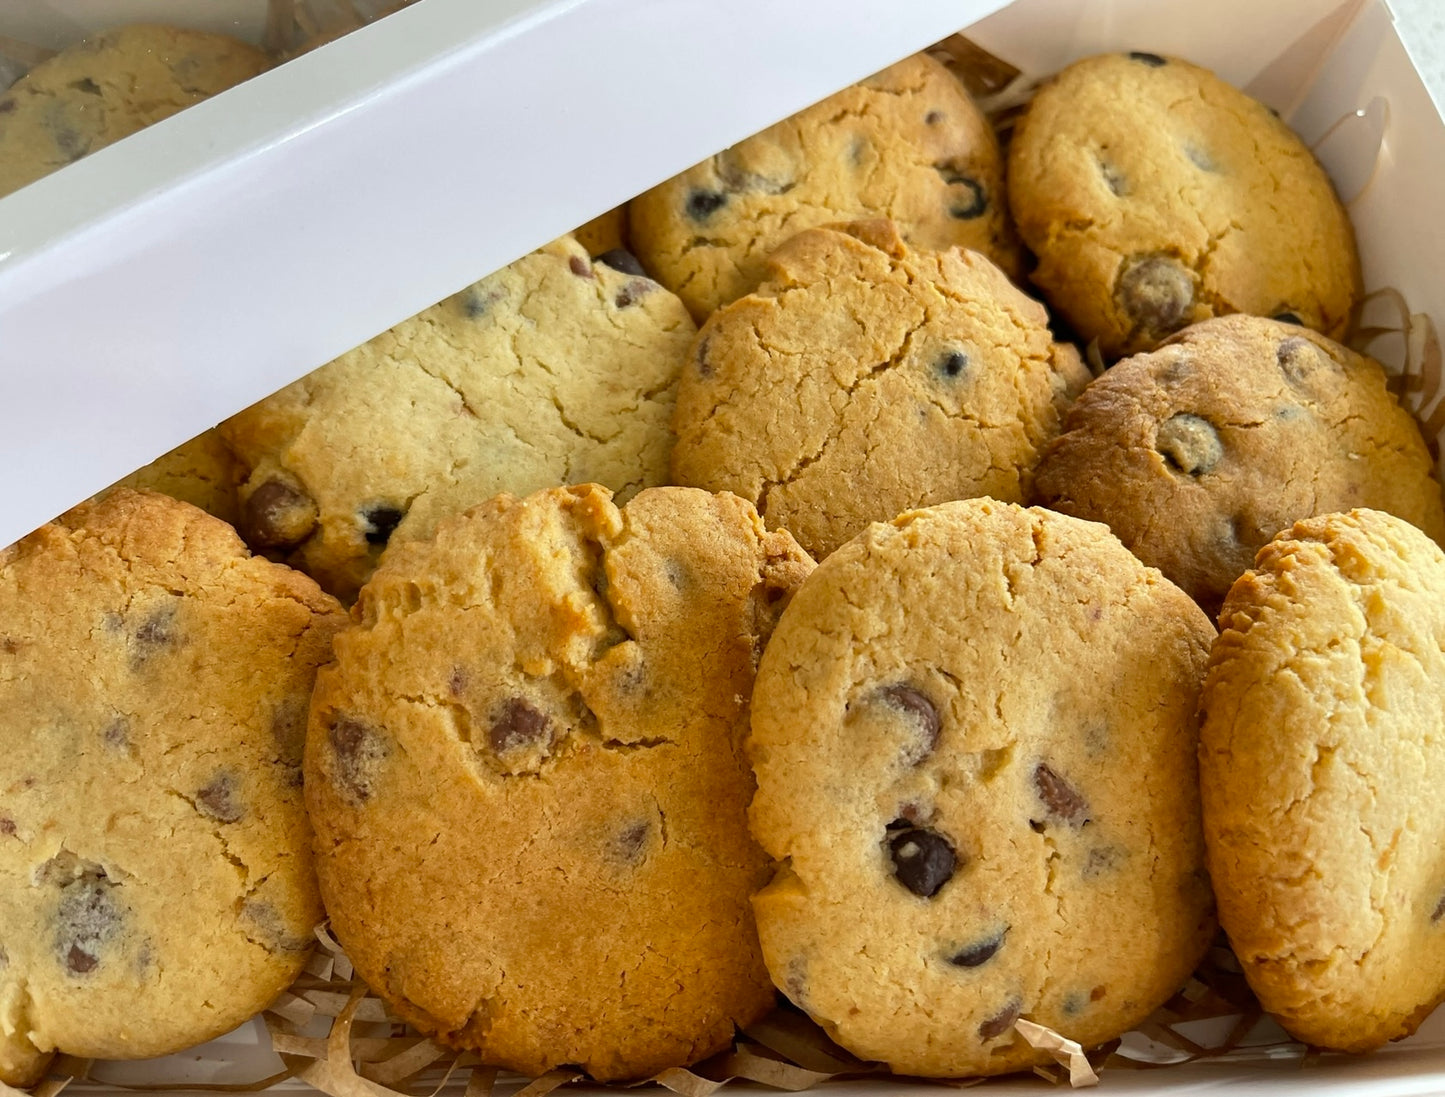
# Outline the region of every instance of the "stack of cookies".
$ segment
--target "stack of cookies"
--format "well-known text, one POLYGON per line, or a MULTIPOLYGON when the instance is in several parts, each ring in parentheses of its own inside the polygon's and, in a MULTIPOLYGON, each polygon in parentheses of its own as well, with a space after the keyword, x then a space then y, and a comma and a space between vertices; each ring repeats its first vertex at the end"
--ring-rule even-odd
MULTIPOLYGON (((784 998, 855 1056, 932 1078, 1001 1074, 1048 1062, 1037 1027, 1095 1049, 1142 1022, 1184 984, 1222 925, 1260 1002, 1302 1041, 1358 1051, 1410 1033, 1445 994, 1445 817, 1432 790, 1445 771, 1445 513, 1429 447, 1380 364, 1342 346, 1362 297, 1354 233, 1325 173, 1270 110, 1188 62, 1137 51, 1082 60, 1041 86, 1004 148, 954 72, 926 54, 911 58, 721 153, 329 363, 137 476, 143 492, 117 487, 0 555, 0 1082, 33 1083, 52 1053, 137 1058, 201 1042, 266 1005, 301 968, 322 910, 368 986, 416 1029, 491 1064, 535 1075, 566 1065, 603 1082, 638 1080, 710 1057, 784 998), (125 995, 139 980, 159 1009, 136 1011, 125 995)), ((46 81, 103 96, 109 68, 70 59, 0 98, 0 148, 46 81)))

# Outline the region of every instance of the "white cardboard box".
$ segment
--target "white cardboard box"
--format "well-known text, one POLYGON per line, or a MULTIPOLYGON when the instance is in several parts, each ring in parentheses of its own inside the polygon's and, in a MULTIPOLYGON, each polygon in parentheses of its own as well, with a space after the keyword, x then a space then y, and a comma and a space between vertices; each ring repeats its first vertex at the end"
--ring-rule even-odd
MULTIPOLYGON (((1210 67, 1277 108, 1316 149, 1349 205, 1359 237, 1367 291, 1394 286, 1416 314, 1445 319, 1444 124, 1379 0, 926 0, 563 0, 425 0, 410 8, 209 101, 0 200, 0 544, 6 543, 135 467, 366 338, 638 191, 845 84, 958 30, 1031 74, 1044 74, 1093 51, 1135 48, 1180 55, 1210 67)), ((1239 1093, 1445 1094, 1445 1009, 1412 1038, 1365 1058, 1330 1057, 1301 1071, 1297 1058, 1243 1053, 1167 1070, 1106 1072, 1104 1085, 1118 1092, 1186 1093, 1228 1086, 1239 1093)), ((0 34, 57 46, 104 25, 146 18, 258 35, 266 0, 0 0, 0 34)), ((113 1081, 239 1082, 277 1069, 255 1022, 204 1048, 157 1062, 108 1067, 113 1081)), ((1418 359, 1425 327, 1417 320, 1413 350, 1403 338, 1381 341, 1376 354, 1397 366, 1418 359)), ((917 1093, 912 1083, 829 1083, 831 1094, 917 1093)), ((1423 418, 1441 402, 1429 386, 1413 395, 1423 418)), ((1044 1091, 1048 1084, 1027 1078, 1002 1083, 1004 1090, 1044 1091)))

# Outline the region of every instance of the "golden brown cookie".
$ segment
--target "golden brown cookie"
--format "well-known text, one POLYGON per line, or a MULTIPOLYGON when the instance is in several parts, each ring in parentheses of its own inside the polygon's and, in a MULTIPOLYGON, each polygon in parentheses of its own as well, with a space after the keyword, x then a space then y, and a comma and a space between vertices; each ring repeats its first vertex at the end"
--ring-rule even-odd
POLYGON ((230 37, 186 29, 142 24, 101 32, 41 63, 0 95, 0 195, 10 193, 78 159, 256 75, 270 66, 267 56, 254 47, 230 37))
POLYGON ((1018 273, 1019 253, 1005 210, 1001 154, 992 128, 953 74, 929 56, 919 53, 726 150, 636 198, 629 206, 631 244, 648 271, 680 296, 700 322, 714 309, 751 291, 765 275, 765 259, 783 240, 805 229, 855 217, 890 217, 914 248, 941 250, 957 245, 982 251, 1011 274, 1018 273))
POLYGON ((0 553, 0 1081, 19 1086, 35 1080, 53 1049, 81 1057, 136 1058, 167 1054, 214 1038, 268 1005, 300 973, 321 916, 300 782, 301 748, 315 667, 329 658, 331 637, 345 620, 341 607, 302 574, 249 555, 229 525, 169 497, 120 489, 84 505, 0 553))
POLYGON ((237 492, 237 468, 235 456, 215 429, 208 430, 170 451, 148 465, 124 477, 112 486, 159 492, 198 507, 232 525, 238 523, 237 492))
POLYGON ((699 334, 691 364, 683 371, 674 421, 673 476, 680 483, 734 492, 754 503, 771 528, 787 528, 815 557, 825 556, 868 524, 919 506, 980 495, 1023 502, 1038 455, 1059 430, 1063 409, 1089 377, 1073 347, 1052 342, 1043 307, 1020 292, 984 256, 957 248, 935 254, 906 248, 889 222, 875 221, 809 230, 791 239, 771 257, 759 290, 715 312, 699 334))
POLYGON ((1361 505, 1405 517, 1438 541, 1445 541, 1445 513, 1431 458, 1416 423, 1388 390, 1381 365, 1305 328, 1262 318, 1238 315, 1203 322, 1180 333, 1156 351, 1118 363, 1089 386, 1067 415, 1064 433, 1047 450, 1035 476, 1035 500, 1063 512, 1106 523, 1143 561, 1160 569, 1212 613, 1267 540, 1300 518, 1361 505))
POLYGON ((785 611, 758 669, 749 744, 759 784, 750 814, 755 835, 778 863, 777 876, 753 901, 765 956, 776 984, 846 1049, 903 1073, 945 1077, 1001 1073, 1049 1060, 1014 1031, 1023 1017, 1092 1047, 1134 1026, 1182 986, 1213 936, 1212 902, 1203 869, 1196 762, 1197 702, 1213 628, 1187 596, 1131 555, 1102 525, 978 498, 913 512, 870 528, 822 562, 785 611))
POLYGON ((1359 510, 1302 520, 1261 550, 1255 567, 1234 585, 1224 606, 1202 699, 1201 774, 1208 858, 1224 928, 1260 1002, 1291 1034, 1314 1046, 1362 1052, 1411 1033, 1445 995, 1445 739, 1445 553, 1407 522, 1377 511, 1359 510))
POLYGON ((333 928, 366 981, 405 1018, 449 1045, 479 1049, 483 1061, 533 1074, 571 1063, 600 1080, 635 1079, 712 1054, 774 1002, 747 900, 766 877, 766 859, 747 835, 745 811, 753 783, 742 747, 756 659, 778 613, 812 564, 786 533, 769 533, 746 502, 685 488, 648 489, 619 510, 605 489, 589 485, 493 500, 441 525, 433 542, 400 545, 364 587, 354 613, 358 625, 336 639, 337 662, 318 678, 307 748, 307 798, 317 832, 319 873, 333 928))
POLYGON ((1108 359, 1151 349, 1171 333, 1191 323, 1232 312, 1289 317, 1337 339, 1344 338, 1361 294, 1361 277, 1352 228, 1324 170, 1297 136, 1266 107, 1198 66, 1149 53, 1096 55, 1069 66, 1042 87, 1017 126, 1009 152, 1009 201, 1021 235, 1040 260, 1031 278, 1086 341, 1096 339, 1108 359))

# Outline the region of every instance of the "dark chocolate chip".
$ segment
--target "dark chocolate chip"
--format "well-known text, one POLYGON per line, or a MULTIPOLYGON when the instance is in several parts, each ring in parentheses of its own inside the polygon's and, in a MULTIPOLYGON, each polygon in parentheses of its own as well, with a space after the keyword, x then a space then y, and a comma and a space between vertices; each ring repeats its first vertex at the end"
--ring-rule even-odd
POLYGON ((633 865, 640 861, 651 829, 650 821, 640 820, 628 825, 615 836, 611 848, 616 858, 633 865))
POLYGON ((946 351, 936 361, 934 366, 935 370, 940 376, 949 380, 954 380, 963 375, 969 364, 969 358, 967 354, 959 351, 946 351))
POLYGON ((0 637, 0 653, 12 655, 17 653, 19 649, 19 644, 12 638, 8 636, 0 637))
POLYGON ((1148 337, 1161 338, 1184 326, 1194 301, 1195 287, 1192 273, 1173 258, 1165 256, 1150 256, 1130 261, 1122 269, 1116 286, 1115 295, 1123 311, 1148 337))
POLYGON ((0 816, 0 835, 10 836, 15 834, 17 830, 15 822, 9 817, 0 816))
POLYGON ((245 812, 239 793, 239 781, 233 773, 222 771, 214 775, 208 784, 198 791, 195 798, 198 810, 204 815, 223 823, 234 823, 240 820, 245 812))
POLYGON ((656 283, 644 278, 642 279, 634 279, 625 284, 617 293, 614 298, 614 303, 617 308, 625 308, 631 306, 642 297, 656 289, 656 283))
POLYGON ((364 537, 368 544, 379 546, 386 544, 405 514, 404 510, 392 505, 381 504, 364 509, 360 515, 364 537))
POLYGON ((268 480, 255 489, 242 505, 241 532, 249 545, 260 549, 293 547, 306 539, 315 528, 317 520, 317 505, 311 497, 280 480, 268 480))
POLYGON ((912 827, 895 833, 887 840, 896 878, 901 884, 914 894, 926 898, 934 896, 953 876, 957 863, 954 848, 944 836, 932 829, 912 827))
MULTIPOLYGON (((1445 895, 1442 895, 1433 912, 1430 919, 1432 923, 1437 923, 1441 921, 1442 917, 1445 917, 1445 895)), ((11 833, 13 833, 13 824, 11 824, 11 833)))
POLYGON ((268 901, 251 898, 243 901, 240 911, 241 918, 254 926, 262 938, 262 942, 270 951, 297 952, 309 950, 314 943, 315 937, 309 932, 292 931, 274 905, 268 901))
POLYGON ((1217 431, 1208 420, 1190 413, 1177 413, 1159 426, 1156 433, 1155 448, 1174 470, 1190 476, 1199 476, 1211 472, 1219 463, 1223 456, 1223 447, 1217 431))
POLYGON ((1052 816, 1074 827, 1079 827, 1089 822, 1087 802, 1076 790, 1045 763, 1039 763, 1034 770, 1034 783, 1037 794, 1052 816))
POLYGON ((1107 988, 1103 985, 1096 985, 1090 992, 1089 998, 1091 1002, 1096 1002, 1101 1000, 1107 995, 1107 988))
POLYGON ((640 277, 647 277, 647 272, 635 255, 626 249, 617 248, 608 250, 597 256, 596 260, 619 272, 640 277))
POLYGON ((367 800, 374 794, 373 781, 378 764, 389 756, 390 748, 380 733, 359 720, 343 716, 335 719, 327 731, 334 758, 334 779, 345 796, 358 804, 367 800))
POLYGON ((1002 946, 1009 927, 1006 927, 987 939, 971 944, 947 958, 949 963, 959 967, 972 968, 978 967, 992 959, 1002 946))
POLYGON ((855 136, 850 144, 849 153, 849 160, 852 166, 856 168, 863 166, 866 152, 870 146, 868 140, 861 136, 855 136))
POLYGON ((1084 879, 1094 879, 1117 867, 1122 857, 1121 851, 1115 847, 1097 847, 1090 850, 1082 872, 1084 879))
POLYGON ((88 974, 99 965, 109 942, 120 931, 125 914, 112 895, 113 887, 102 868, 91 867, 61 884, 61 896, 56 909, 56 953, 65 967, 74 974, 88 974))
POLYGON ((695 221, 703 221, 707 219, 715 212, 728 202, 728 196, 721 192, 699 189, 695 189, 690 192, 686 201, 686 211, 689 217, 695 221))
POLYGON ((590 263, 585 259, 580 256, 574 256, 569 257, 569 268, 574 275, 585 278, 590 278, 594 277, 590 263))
POLYGON ((936 707, 924 692, 903 682, 883 688, 879 694, 881 700, 904 715, 917 728, 917 733, 904 752, 904 764, 916 765, 930 755, 936 749, 941 727, 941 720, 936 707))
POLYGON ((102 91, 101 87, 91 79, 87 77, 70 82, 69 87, 74 90, 87 94, 94 95, 101 95, 102 91))
POLYGON ((6 114, 15 111, 16 107, 16 101, 11 97, 7 96, 0 99, 0 114, 6 114))
POLYGON ((1130 59, 1144 64, 1151 67, 1163 67, 1167 62, 1165 58, 1159 55, 1153 53, 1140 51, 1130 51, 1128 55, 1130 59))
POLYGON ((925 114, 924 120, 927 125, 935 125, 942 121, 944 117, 943 111, 932 109, 925 114))
POLYGON ((90 140, 70 126, 61 121, 54 116, 51 120, 51 130, 57 149, 68 162, 73 162, 81 158, 90 151, 90 140))
POLYGON ((1098 163, 1101 174, 1111 192, 1116 196, 1124 196, 1127 192, 1127 183, 1123 176, 1112 163, 1101 160, 1098 163))
POLYGON ((1018 1000, 1013 1000, 1000 1013, 982 1023, 979 1027, 978 1032, 981 1039, 986 1040, 991 1040, 1003 1035, 1009 1031, 1018 1019, 1020 1014, 1021 1004, 1018 1000))
POLYGON ((459 697, 464 694, 469 683, 470 675, 466 668, 460 665, 455 665, 448 678, 448 691, 455 697, 459 697))
POLYGON ((102 730, 102 740, 107 747, 119 750, 126 748, 129 743, 129 720, 123 715, 112 718, 102 730))
POLYGON ((487 315, 493 305, 502 299, 503 295, 498 289, 482 288, 481 284, 475 284, 464 291, 463 302, 463 307, 469 319, 479 319, 487 315))
POLYGON ((1298 315, 1290 311, 1283 311, 1273 315, 1271 318, 1276 321, 1297 326, 1304 326, 1303 321, 1298 315))
POLYGON ((1305 384, 1311 375, 1321 367, 1327 360, 1310 340, 1299 336, 1295 336, 1283 340, 1277 350, 1277 362, 1282 373, 1288 382, 1296 386, 1305 384))
POLYGON ((493 719, 489 732, 489 740, 492 750, 499 754, 519 748, 526 748, 535 745, 551 745, 551 721, 547 715, 522 698, 514 697, 504 702, 498 713, 493 719))
POLYGON ((949 213, 954 219, 969 220, 982 216, 988 210, 988 198, 983 186, 977 180, 949 165, 942 165, 937 168, 950 190, 949 213))
MULTIPOLYGON (((155 649, 173 645, 178 639, 178 633, 175 622, 176 610, 174 605, 162 607, 152 612, 137 629, 134 635, 137 643, 144 649, 155 649)), ((150 653, 142 650, 139 657, 144 658, 150 653)))

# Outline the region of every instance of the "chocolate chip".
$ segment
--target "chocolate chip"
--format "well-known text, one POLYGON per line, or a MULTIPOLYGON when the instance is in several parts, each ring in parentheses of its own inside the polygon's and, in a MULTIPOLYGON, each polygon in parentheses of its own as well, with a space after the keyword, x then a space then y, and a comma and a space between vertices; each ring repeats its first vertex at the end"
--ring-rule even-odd
POLYGON ((118 750, 124 750, 129 744, 129 734, 130 728, 128 719, 122 715, 112 718, 101 731, 102 740, 107 747, 118 750))
POLYGON ((1193 275, 1175 259, 1165 256, 1151 256, 1132 260, 1123 266, 1116 285, 1115 296, 1122 310, 1145 335, 1157 339, 1169 334, 1186 324, 1194 299, 1195 289, 1193 275))
POLYGON ((944 117, 943 111, 932 109, 925 114, 924 120, 927 125, 935 125, 942 121, 944 117))
POLYGON ((337 717, 328 729, 328 738, 334 758, 334 778, 342 793, 355 803, 361 803, 371 798, 374 791, 373 782, 378 765, 390 755, 389 745, 379 732, 359 720, 348 717, 337 717))
POLYGON ((1079 793, 1045 763, 1039 763, 1034 770, 1034 783, 1037 794, 1052 816, 1074 827, 1080 827, 1089 822, 1087 803, 1079 793))
POLYGON ((931 754, 936 748, 942 724, 937 709, 928 696, 915 687, 904 683, 887 686, 879 692, 879 699, 901 713, 914 727, 916 732, 903 754, 904 764, 916 765, 931 754))
POLYGON ((244 809, 239 793, 239 780, 233 773, 222 771, 214 775, 208 784, 198 791, 195 797, 197 808, 202 814, 223 823, 235 823, 243 817, 244 809))
POLYGON ((470 676, 466 668, 460 665, 455 665, 448 678, 448 691, 455 697, 461 697, 465 692, 469 683, 470 676))
POLYGON ((240 917, 255 928, 262 939, 261 943, 271 951, 300 952, 309 950, 314 942, 314 935, 308 932, 293 932, 274 905, 266 900, 245 899, 241 904, 240 917))
POLYGON ((102 868, 91 866, 61 886, 61 895, 55 914, 56 953, 65 967, 74 974, 87 974, 99 966, 108 944, 121 929, 125 913, 113 897, 114 888, 102 868))
POLYGON ((588 261, 580 256, 573 256, 569 257, 569 268, 574 275, 589 279, 594 277, 591 267, 588 261))
POLYGON ((989 961, 1000 950, 1009 927, 1005 927, 991 937, 963 948, 948 958, 949 963, 959 967, 972 968, 978 967, 989 961))
POLYGON ((1165 58, 1153 53, 1140 51, 1131 51, 1127 54, 1130 59, 1144 64, 1150 67, 1163 67, 1167 62, 1165 58))
POLYGON ((392 505, 380 504, 364 509, 360 515, 364 537, 368 544, 376 546, 385 545, 404 516, 404 510, 392 505))
POLYGON ((10 836, 16 834, 17 829, 15 821, 8 817, 0 816, 0 835, 10 836))
POLYGON ((611 845, 612 852, 616 858, 632 865, 640 861, 651 829, 650 821, 640 820, 630 824, 616 835, 611 845))
POLYGON ((1122 851, 1114 847, 1097 847, 1090 850, 1082 872, 1083 878, 1087 880, 1095 879, 1104 874, 1116 868, 1123 857, 1122 851))
POLYGON ((695 189, 690 192, 686 201, 686 211, 689 217, 695 221, 704 221, 728 202, 728 196, 721 192, 699 189, 695 189))
POLYGON ((537 745, 549 746, 551 742, 551 721, 547 715, 522 698, 514 697, 504 702, 498 713, 493 719, 489 733, 489 740, 492 750, 499 754, 520 748, 525 748, 537 745))
POLYGON ((1124 196, 1127 191, 1127 184, 1125 179, 1113 164, 1099 159, 1098 164, 1100 172, 1107 186, 1115 196, 1124 196))
POLYGON ((850 163, 855 169, 863 165, 866 153, 870 146, 868 140, 861 136, 855 136, 851 142, 848 155, 850 163))
POLYGON ((292 766, 300 766, 304 750, 308 715, 306 702, 298 698, 286 698, 273 709, 270 723, 271 733, 281 761, 292 766))
POLYGON ((946 351, 935 362, 934 369, 941 376, 949 380, 955 380, 963 374, 969 365, 969 358, 967 354, 959 351, 946 351))
POLYGON ((283 481, 273 479, 260 484, 242 504, 241 531, 244 538, 254 549, 290 548, 305 540, 315 528, 317 521, 317 506, 312 498, 283 481))
POLYGON ((81 158, 90 151, 89 139, 62 120, 60 115, 52 114, 47 120, 57 149, 68 162, 73 162, 81 158))
POLYGON ((88 77, 83 78, 70 82, 68 86, 72 89, 90 95, 101 95, 102 91, 101 87, 88 77))
POLYGON ((1190 413, 1178 413, 1161 424, 1156 431, 1155 448, 1174 470, 1192 476, 1199 476, 1211 472, 1219 463, 1223 456, 1223 447, 1216 428, 1206 419, 1190 413))
MULTIPOLYGON (((1433 912, 1430 919, 1432 923, 1437 923, 1441 921, 1442 917, 1445 917, 1445 895, 1442 895, 1433 912)), ((13 833, 13 823, 10 832, 13 833)))
POLYGON ((712 377, 714 372, 712 366, 707 360, 707 356, 710 340, 704 336, 698 343, 694 352, 693 359, 700 377, 707 378, 712 377))
POLYGON ((614 298, 614 303, 617 308, 625 308, 631 306, 642 297, 656 289, 656 284, 646 278, 631 280, 618 291, 614 298))
POLYGON ((988 210, 988 199, 983 186, 975 179, 951 165, 938 165, 937 169, 950 190, 949 213, 953 218, 961 220, 971 220, 983 215, 988 210))
POLYGON ((483 288, 481 283, 468 287, 463 294, 463 307, 469 319, 479 319, 485 317, 491 309, 493 305, 502 299, 504 295, 501 291, 490 288, 483 288))
POLYGON ((1297 326, 1304 326, 1303 320, 1296 314, 1290 311, 1283 311, 1273 315, 1271 318, 1276 321, 1297 326))
POLYGON ((8 96, 0 100, 0 114, 6 114, 15 111, 16 107, 16 101, 11 97, 8 96))
POLYGON ((982 1023, 978 1028, 979 1037, 983 1040, 991 1040, 1003 1035, 1009 1031, 1018 1019, 1020 1014, 1021 1004, 1017 999, 1007 1005, 1000 1013, 982 1023))
POLYGON ((597 256, 595 260, 619 272, 640 277, 647 277, 647 272, 635 255, 626 249, 617 248, 608 250, 597 256))
POLYGON ((888 844, 896 878, 907 889, 919 897, 930 898, 936 894, 953 875, 957 862, 954 849, 945 837, 932 829, 911 827, 893 834, 888 844))
POLYGON ((134 637, 143 650, 139 654, 139 658, 145 659, 150 653, 147 649, 154 649, 172 646, 177 640, 179 635, 175 623, 176 609, 173 604, 154 610, 136 630, 134 637))

